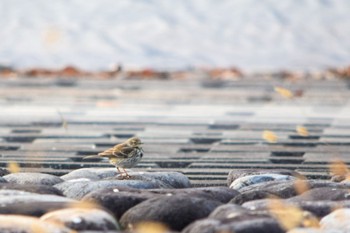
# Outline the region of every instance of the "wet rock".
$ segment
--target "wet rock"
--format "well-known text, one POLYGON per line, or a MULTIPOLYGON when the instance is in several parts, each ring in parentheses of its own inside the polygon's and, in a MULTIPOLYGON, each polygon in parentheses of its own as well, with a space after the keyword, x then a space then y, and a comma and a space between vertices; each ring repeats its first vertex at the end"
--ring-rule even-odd
POLYGON ((238 193, 238 192, 227 187, 206 187, 204 188, 197 188, 175 189, 151 189, 145 190, 126 188, 114 188, 100 189, 92 192, 86 195, 82 200, 91 201, 95 202, 99 204, 112 212, 118 220, 128 209, 148 199, 154 198, 156 196, 162 196, 185 195, 195 197, 207 198, 225 203, 227 202, 238 193))
POLYGON ((45 222, 49 222, 53 221, 62 224, 71 229, 79 231, 84 230, 98 230, 102 231, 111 230, 120 230, 119 226, 115 219, 110 214, 105 211, 100 209, 74 208, 67 208, 50 212, 42 216, 40 219, 45 222))
POLYGON ((246 214, 244 215, 240 215, 236 217, 228 219, 206 219, 197 221, 193 223, 184 229, 181 233, 215 233, 219 232, 232 233, 248 233, 252 232, 257 233, 283 233, 285 232, 281 226, 279 225, 278 221, 267 215, 246 214))
POLYGON ((327 181, 321 180, 298 180, 294 181, 274 181, 252 185, 241 189, 240 192, 241 194, 232 199, 230 203, 238 204, 242 204, 249 201, 267 198, 274 197, 278 197, 284 199, 292 197, 314 188, 325 187, 347 189, 345 188, 350 188, 349 185, 327 181))
POLYGON ((0 189, 13 190, 19 190, 33 193, 42 194, 49 194, 54 195, 63 196, 62 192, 52 186, 44 185, 22 185, 14 183, 6 183, 2 184, 1 182, 0 187, 0 189))
POLYGON ((129 172, 129 176, 130 175, 132 180, 138 180, 154 182, 156 181, 160 181, 163 183, 162 188, 187 188, 191 187, 190 181, 189 180, 186 176, 181 173, 177 172, 129 172))
MULTIPOLYGON (((321 201, 308 201, 288 200, 288 199, 283 201, 287 204, 288 204, 292 205, 298 208, 309 212, 318 217, 323 217, 327 215, 333 211, 333 210, 344 207, 345 208, 349 207, 350 209, 350 201, 346 200, 347 201, 329 201, 325 200, 321 201)), ((242 206, 245 208, 252 210, 269 210, 269 206, 271 206, 271 199, 260 199, 262 200, 257 200, 244 203, 242 206)))
POLYGON ((7 180, 5 178, 1 177, 0 178, 0 184, 5 183, 7 183, 7 180))
POLYGON ((129 188, 148 189, 161 188, 161 182, 154 182, 138 180, 100 180, 96 181, 76 180, 71 180, 55 185, 54 187, 61 191, 65 196, 70 198, 77 199, 82 199, 86 195, 91 192, 99 189, 112 188, 117 188, 115 189, 124 188, 129 188))
POLYGON ((287 232, 288 233, 339 233, 339 231, 325 231, 321 229, 317 228, 296 228, 294 229, 293 229, 287 232))
POLYGON ((257 184, 262 183, 270 182, 271 181, 276 181, 295 180, 297 179, 293 176, 276 174, 262 174, 260 175, 250 175, 238 178, 233 181, 230 186, 231 189, 234 189, 239 191, 244 188, 248 186, 257 184))
MULTIPOLYGON (((157 183, 164 188, 186 188, 191 187, 190 181, 186 176, 181 173, 177 172, 139 172, 127 171, 131 178, 127 180, 136 180, 157 183)), ((105 180, 119 180, 122 178, 115 168, 105 168, 101 169, 91 168, 81 168, 83 169, 78 169, 71 172, 65 175, 61 176, 62 179, 66 181, 72 180, 79 180, 83 181, 84 180, 88 181, 105 180)))
POLYGON ((350 222, 348 221, 350 217, 350 209, 346 208, 342 208, 342 209, 335 210, 335 211, 326 216, 321 219, 320 224, 322 229, 327 232, 330 231, 335 231, 341 233, 345 233, 350 232, 350 222))
POLYGON ((350 193, 348 189, 343 189, 328 187, 323 187, 321 188, 315 188, 305 192, 303 194, 290 198, 289 199, 289 200, 296 201, 319 201, 323 200, 330 201, 349 200, 350 198, 350 193))
POLYGON ((25 173, 14 173, 7 175, 3 176, 9 183, 13 183, 29 185, 50 185, 50 186, 63 182, 63 180, 56 176, 48 174, 40 173, 31 173, 27 172, 25 173))
MULTIPOLYGON (((86 230, 82 231, 79 231, 79 233, 101 233, 101 231, 90 230, 84 231, 86 230)), ((108 231, 103 231, 103 233, 126 233, 123 231, 116 231, 112 230, 114 231, 110 230, 106 230, 108 231)))
POLYGON ((271 198, 282 198, 282 196, 278 196, 269 192, 269 191, 262 190, 258 190, 256 191, 252 190, 247 192, 241 193, 233 198, 234 199, 231 199, 230 203, 234 204, 241 205, 246 202, 255 200, 271 198))
POLYGON ((271 174, 278 174, 282 175, 293 176, 298 178, 302 178, 302 175, 296 171, 284 169, 233 169, 235 170, 231 170, 228 175, 227 182, 228 186, 230 186, 232 182, 239 178, 246 176, 254 175, 271 174))
POLYGON ((130 188, 145 189, 168 188, 183 188, 190 187, 190 183, 188 178, 182 174, 177 172, 128 172, 131 178, 127 179, 123 179, 121 176, 109 177, 105 179, 101 180, 91 180, 83 178, 69 180, 59 184, 55 185, 56 188, 62 191, 65 196, 76 199, 80 199, 87 194, 98 189, 107 188, 130 188))
POLYGON ((249 210, 238 205, 232 204, 227 204, 217 207, 209 216, 209 218, 222 219, 228 218, 232 218, 236 216, 244 214, 249 212, 249 210))
POLYGON ((164 223, 173 230, 181 230, 195 220, 206 217, 218 206, 223 203, 216 201, 204 198, 193 197, 185 195, 174 195, 172 196, 165 196, 149 199, 135 206, 127 211, 121 218, 120 222, 123 227, 131 228, 135 224, 142 221, 155 221, 164 223))
POLYGON ((0 214, 16 214, 34 216, 40 216, 50 211, 66 207, 72 204, 73 200, 64 197, 52 195, 40 194, 36 194, 22 191, 14 190, 0 190, 0 214))
POLYGON ((32 217, 25 216, 9 215, 0 215, 0 232, 7 233, 34 233, 43 232, 66 233, 71 233, 71 229, 65 227, 61 225, 57 224, 53 222, 43 222, 36 218, 32 217))
MULTIPOLYGON (((196 221, 185 228, 182 232, 183 233, 212 233, 221 232, 216 230, 223 226, 222 220, 216 219, 202 219, 204 220, 200 220, 196 221)), ((229 233, 232 231, 227 231, 229 230, 225 231, 222 232, 229 233)))
POLYGON ((10 174, 10 173, 7 169, 3 168, 0 168, 0 177, 10 174))
MULTIPOLYGON (((85 231, 85 230, 83 231, 79 231, 79 233, 101 233, 101 231, 89 230, 85 231)), ((110 230, 106 230, 108 231, 103 231, 103 233, 126 233, 123 231, 116 231, 112 230, 114 231, 110 230)), ((132 233, 134 232, 129 232, 132 233)))
POLYGON ((109 188, 105 189, 102 189, 94 191, 85 196, 82 200, 85 201, 91 201, 100 205, 109 210, 119 220, 123 214, 129 209, 138 204, 148 199, 154 198, 156 196, 161 196, 161 194, 157 194, 149 192, 145 190, 132 189, 128 188, 109 188))
POLYGON ((148 191, 153 193, 170 195, 170 194, 174 195, 179 194, 185 194, 192 197, 199 197, 206 198, 222 202, 222 203, 226 203, 239 194, 239 192, 235 190, 231 189, 227 187, 202 187, 200 188, 195 188, 173 189, 159 189, 153 190, 155 189, 148 190, 148 191))
POLYGON ((115 168, 82 168, 80 169, 74 170, 60 177, 61 179, 66 181, 71 180, 78 179, 82 179, 82 178, 90 180, 99 180, 112 177, 116 177, 119 174, 115 168))

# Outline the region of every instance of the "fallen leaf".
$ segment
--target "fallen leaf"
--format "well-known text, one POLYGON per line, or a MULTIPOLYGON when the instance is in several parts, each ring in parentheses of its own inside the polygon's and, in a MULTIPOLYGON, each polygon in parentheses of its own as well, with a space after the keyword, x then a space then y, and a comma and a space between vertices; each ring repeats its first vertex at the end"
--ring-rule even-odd
POLYGON ((17 162, 13 161, 11 161, 7 164, 7 168, 10 173, 16 173, 20 172, 20 166, 17 162))
POLYGON ((309 137, 309 133, 307 128, 302 126, 297 126, 296 129, 297 133, 301 136, 307 137, 308 135, 309 137))
POLYGON ((293 93, 289 90, 285 88, 279 87, 275 87, 274 90, 282 96, 286 98, 291 98, 293 97, 293 93))
POLYGON ((345 176, 349 173, 349 170, 347 166, 343 161, 339 160, 334 160, 330 165, 330 172, 332 175, 345 176))
POLYGON ((163 233, 168 232, 168 228, 163 224, 158 222, 142 222, 135 225, 135 233, 163 233))
POLYGON ((274 132, 266 130, 263 133, 262 138, 266 141, 270 143, 276 143, 278 139, 277 135, 274 132))

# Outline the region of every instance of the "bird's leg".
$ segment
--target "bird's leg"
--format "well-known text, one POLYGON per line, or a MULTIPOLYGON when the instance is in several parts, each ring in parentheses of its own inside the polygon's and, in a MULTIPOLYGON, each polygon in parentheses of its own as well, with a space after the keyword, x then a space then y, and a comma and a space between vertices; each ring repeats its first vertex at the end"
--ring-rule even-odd
POLYGON ((123 179, 127 177, 127 176, 122 175, 125 173, 127 174, 124 169, 124 172, 119 169, 121 168, 117 167, 116 167, 118 171, 120 176, 121 176, 121 179, 123 179))
POLYGON ((127 178, 131 178, 131 176, 126 172, 125 168, 123 168, 124 172, 126 175, 125 177, 127 178))

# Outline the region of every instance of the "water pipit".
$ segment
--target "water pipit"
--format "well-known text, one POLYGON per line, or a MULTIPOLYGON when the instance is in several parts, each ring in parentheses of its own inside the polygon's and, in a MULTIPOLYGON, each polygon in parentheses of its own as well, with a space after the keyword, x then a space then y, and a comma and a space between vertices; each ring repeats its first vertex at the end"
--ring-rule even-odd
POLYGON ((114 165, 123 178, 123 174, 120 169, 121 167, 125 174, 125 178, 130 178, 130 175, 126 172, 125 168, 131 168, 135 166, 139 162, 143 156, 143 150, 141 146, 142 142, 138 137, 133 137, 120 144, 115 145, 115 146, 100 153, 96 155, 87 156, 82 159, 94 158, 99 157, 108 158, 109 162, 114 165))

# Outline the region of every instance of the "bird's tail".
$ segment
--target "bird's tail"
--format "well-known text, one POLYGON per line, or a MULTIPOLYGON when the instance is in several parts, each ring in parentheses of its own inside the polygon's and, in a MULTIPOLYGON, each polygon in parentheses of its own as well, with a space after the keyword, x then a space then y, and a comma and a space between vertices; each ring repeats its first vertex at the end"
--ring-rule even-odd
POLYGON ((84 157, 83 156, 83 160, 93 158, 98 158, 101 156, 95 155, 89 155, 84 157))

